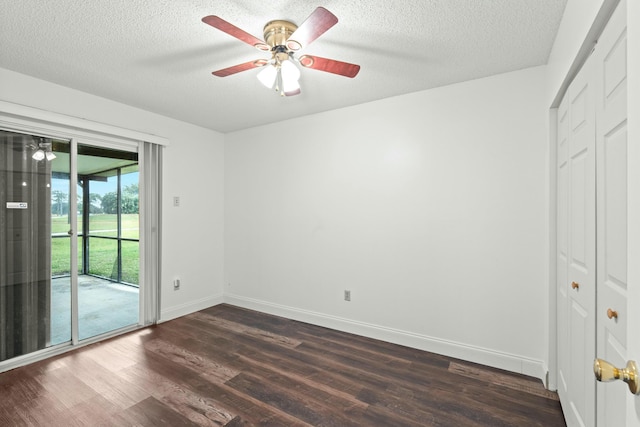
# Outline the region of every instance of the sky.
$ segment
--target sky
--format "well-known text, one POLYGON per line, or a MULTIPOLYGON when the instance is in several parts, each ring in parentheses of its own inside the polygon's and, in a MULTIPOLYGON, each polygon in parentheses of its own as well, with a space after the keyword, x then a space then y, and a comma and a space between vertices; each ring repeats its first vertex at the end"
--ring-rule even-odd
MULTIPOLYGON (((116 187, 117 177, 110 177, 107 182, 93 181, 90 182, 90 192, 100 194, 101 196, 107 193, 116 191, 116 187)), ((67 194, 69 193, 69 181, 67 180, 54 178, 52 181, 52 195, 54 191, 60 191, 67 194)), ((122 188, 132 184, 138 184, 139 172, 121 175, 122 183, 122 188)), ((78 188, 78 194, 81 194, 82 189, 78 188)))

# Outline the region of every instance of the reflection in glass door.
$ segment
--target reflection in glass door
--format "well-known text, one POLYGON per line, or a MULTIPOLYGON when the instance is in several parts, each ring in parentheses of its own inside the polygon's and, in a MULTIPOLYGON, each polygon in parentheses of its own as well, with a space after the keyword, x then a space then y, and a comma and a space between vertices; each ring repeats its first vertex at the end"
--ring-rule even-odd
MULTIPOLYGON (((60 140, 4 131, 0 131, 0 361, 24 355, 71 339, 70 326, 71 322, 70 281, 68 275, 54 282, 51 274, 53 262, 65 265, 68 272, 70 251, 67 245, 56 260, 52 259, 52 236, 58 234, 67 236, 70 224, 66 223, 59 229, 52 227, 52 177, 55 170, 69 169, 68 156, 59 156, 59 151, 69 152, 69 142, 60 140)), ((59 218, 68 218, 68 200, 60 197, 56 207, 59 218)), ((66 195, 69 191, 68 180, 59 187, 66 195)))

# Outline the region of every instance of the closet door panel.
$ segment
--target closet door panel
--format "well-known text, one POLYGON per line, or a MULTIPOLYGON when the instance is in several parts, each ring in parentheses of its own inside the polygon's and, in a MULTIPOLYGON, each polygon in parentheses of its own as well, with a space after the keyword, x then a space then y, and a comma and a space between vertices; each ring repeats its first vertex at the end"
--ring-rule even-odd
POLYGON ((595 115, 592 61, 588 60, 570 86, 564 101, 567 105, 567 135, 565 144, 562 125, 558 127, 559 135, 559 157, 566 144, 566 166, 559 168, 558 195, 559 199, 558 216, 562 216, 563 203, 567 204, 566 230, 562 230, 564 224, 558 224, 558 236, 563 239, 566 231, 566 264, 562 263, 562 251, 559 241, 558 261, 559 277, 559 287, 566 289, 564 301, 559 290, 558 313, 558 340, 560 383, 565 389, 560 395, 563 408, 568 425, 595 425, 595 385, 592 379, 592 365, 595 352, 595 293, 596 279, 595 212, 596 185, 595 178, 595 115))
MULTIPOLYGON (((597 356, 619 367, 625 367, 628 358, 627 349, 628 328, 627 297, 628 290, 627 271, 627 196, 627 52, 625 6, 623 1, 618 7, 600 38, 595 55, 596 83, 597 91, 596 106, 597 128, 597 239, 598 244, 597 261, 597 356)), ((625 384, 610 384, 598 383, 597 388, 597 425, 624 426, 628 390, 625 384)))
POLYGON ((569 287, 568 276, 568 197, 568 149, 569 121, 568 102, 565 98, 558 110, 558 119, 557 128, 558 132, 557 145, 558 149, 557 166, 557 271, 556 279, 557 295, 557 337, 558 359, 558 393, 562 398, 568 394, 568 371, 569 367, 568 334, 568 291, 569 287))

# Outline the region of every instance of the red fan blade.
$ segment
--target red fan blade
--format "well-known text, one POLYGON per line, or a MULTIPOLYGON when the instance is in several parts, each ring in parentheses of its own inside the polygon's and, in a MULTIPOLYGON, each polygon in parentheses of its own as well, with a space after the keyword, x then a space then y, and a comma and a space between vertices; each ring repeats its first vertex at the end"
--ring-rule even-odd
POLYGON ((212 15, 202 18, 203 22, 240 40, 263 51, 269 51, 270 47, 261 40, 215 15, 212 15))
POLYGON ((314 11, 292 34, 287 42, 287 47, 291 50, 296 51, 309 44, 315 40, 338 22, 338 18, 326 9, 322 7, 318 7, 314 11))
POLYGON ((332 73, 352 78, 356 76, 360 69, 359 65, 339 61, 310 55, 304 55, 300 57, 299 62, 303 67, 315 69, 321 71, 332 73))
POLYGON ((235 74, 240 72, 259 67, 264 66, 269 61, 262 59, 258 59, 260 60, 251 61, 216 71, 215 70, 212 74, 219 77, 224 77, 235 74))

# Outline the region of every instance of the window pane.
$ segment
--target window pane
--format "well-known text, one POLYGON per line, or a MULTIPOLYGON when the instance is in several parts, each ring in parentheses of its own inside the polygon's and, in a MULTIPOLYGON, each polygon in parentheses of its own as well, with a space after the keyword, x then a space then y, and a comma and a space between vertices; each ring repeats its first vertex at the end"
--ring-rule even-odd
POLYGON ((51 255, 52 271, 52 277, 65 276, 70 274, 70 240, 68 236, 60 237, 54 237, 52 239, 52 251, 51 255))
POLYGON ((128 283, 138 285, 139 283, 139 243, 130 241, 122 241, 122 281, 128 283))
POLYGON ((77 217, 77 234, 82 236, 83 232, 83 222, 82 218, 83 218, 82 214, 83 206, 83 189, 82 187, 79 183, 77 186, 77 210, 78 208, 77 217))
MULTIPOLYGON (((89 226, 90 234, 96 236, 104 236, 117 237, 117 209, 118 203, 117 194, 118 180, 117 176, 110 176, 104 182, 98 181, 89 181, 91 197, 95 199, 94 204, 96 204, 99 196, 102 213, 91 213, 89 217, 89 226)), ((97 212, 97 209, 92 209, 97 212)))
POLYGON ((121 237, 126 238, 135 239, 139 239, 139 205, 138 182, 139 177, 138 168, 138 164, 123 168, 121 177, 122 189, 122 233, 121 237))
MULTIPOLYGON (((70 274, 70 239, 66 232, 63 236, 53 234, 51 244, 51 257, 52 277, 69 276, 70 274)), ((81 273, 82 265, 82 251, 79 250, 77 255, 78 259, 78 272, 81 273)), ((82 243, 82 238, 78 235, 78 248, 80 248, 82 243)))
POLYGON ((114 280, 118 280, 117 249, 117 239, 106 239, 94 237, 89 237, 89 274, 105 277, 114 280))

